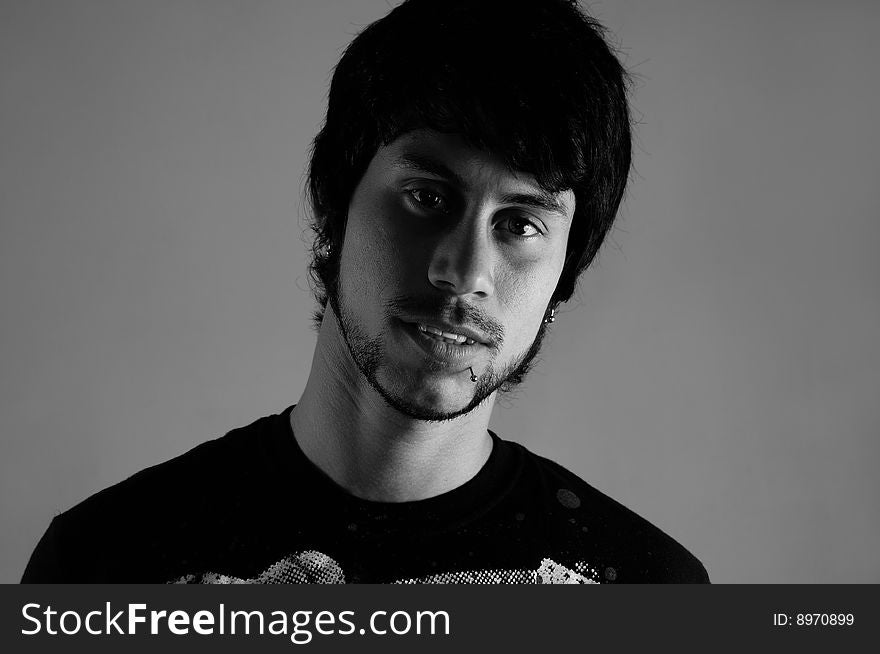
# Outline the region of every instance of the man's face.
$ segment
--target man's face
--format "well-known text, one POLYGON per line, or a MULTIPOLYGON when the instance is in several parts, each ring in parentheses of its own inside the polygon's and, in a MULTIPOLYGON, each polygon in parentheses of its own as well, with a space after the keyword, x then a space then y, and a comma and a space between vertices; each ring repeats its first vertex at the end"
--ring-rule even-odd
POLYGON ((336 308, 345 342, 360 371, 391 406, 409 416, 425 420, 446 420, 467 412, 489 397, 537 348, 536 338, 561 272, 575 203, 572 191, 550 194, 541 189, 531 176, 511 172, 500 159, 466 144, 459 136, 417 129, 378 149, 352 196, 341 257, 336 308))

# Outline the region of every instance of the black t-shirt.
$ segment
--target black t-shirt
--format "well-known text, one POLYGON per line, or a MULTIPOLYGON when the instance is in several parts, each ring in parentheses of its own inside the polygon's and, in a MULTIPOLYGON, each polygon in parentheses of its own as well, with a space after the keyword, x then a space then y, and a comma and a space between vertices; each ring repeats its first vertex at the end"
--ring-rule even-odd
POLYGON ((290 426, 290 408, 203 444, 174 459, 145 470, 93 496, 54 519, 32 555, 22 582, 345 583, 707 583, 709 577, 699 561, 668 535, 558 465, 492 433, 494 447, 487 462, 475 477, 452 491, 424 500, 401 503, 377 503, 350 496, 307 460, 297 444, 290 426))

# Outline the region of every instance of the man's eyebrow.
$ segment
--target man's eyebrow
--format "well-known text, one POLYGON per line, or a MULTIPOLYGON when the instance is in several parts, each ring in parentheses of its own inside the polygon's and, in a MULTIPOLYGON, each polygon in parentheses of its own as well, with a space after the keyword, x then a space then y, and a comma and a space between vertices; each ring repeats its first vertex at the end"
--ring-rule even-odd
MULTIPOLYGON (((405 152, 393 160, 392 165, 396 167, 431 174, 446 179, 461 188, 468 188, 468 184, 462 177, 443 162, 430 156, 414 152, 405 152)), ((567 217, 567 212, 565 204, 559 201, 555 195, 537 187, 534 192, 505 194, 499 199, 504 204, 519 204, 567 217)))
POLYGON ((531 207, 552 213, 556 213, 567 218, 568 216, 565 204, 561 202, 552 194, 543 190, 537 190, 533 193, 521 193, 504 195, 501 199, 502 203, 518 204, 531 207))
POLYGON ((454 183, 459 187, 466 188, 467 186, 463 178, 441 161, 429 156, 423 154, 411 152, 407 152, 402 154, 392 162, 395 167, 407 169, 432 174, 445 179, 454 183))

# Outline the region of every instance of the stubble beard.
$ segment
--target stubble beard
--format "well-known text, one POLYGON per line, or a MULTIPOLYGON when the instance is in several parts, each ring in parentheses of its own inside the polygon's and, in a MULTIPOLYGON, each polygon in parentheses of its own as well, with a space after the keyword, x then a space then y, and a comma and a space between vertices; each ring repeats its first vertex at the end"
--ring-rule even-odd
POLYGON ((505 392, 522 382, 540 350, 546 331, 546 325, 542 323, 531 346, 497 372, 491 362, 477 377, 472 398, 463 408, 453 411, 443 411, 417 404, 408 397, 394 393, 379 381, 378 372, 385 358, 382 335, 370 339, 346 310, 340 293, 330 293, 327 306, 334 312, 345 343, 355 364, 368 383, 391 408, 411 418, 431 422, 449 421, 469 413, 486 401, 498 390, 505 392))

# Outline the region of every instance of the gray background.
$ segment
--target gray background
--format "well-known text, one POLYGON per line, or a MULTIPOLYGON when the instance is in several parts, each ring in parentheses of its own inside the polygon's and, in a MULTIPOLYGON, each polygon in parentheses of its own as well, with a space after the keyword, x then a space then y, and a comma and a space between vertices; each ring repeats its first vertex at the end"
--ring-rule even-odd
MULTIPOLYGON (((880 5, 872 2, 592 2, 590 10, 616 34, 628 66, 639 76, 633 103, 640 121, 634 180, 611 240, 554 327, 541 362, 521 390, 497 409, 492 425, 503 435, 559 461, 676 537, 702 559, 716 582, 880 582, 880 443, 880 266, 878 84, 880 5)), ((322 119, 329 72, 353 34, 389 9, 386 1, 3 1, 0 5, 0 295, 1 581, 16 581, 49 518, 94 492, 205 440, 294 403, 305 385, 314 339, 306 268, 302 179, 309 143, 322 119)))

